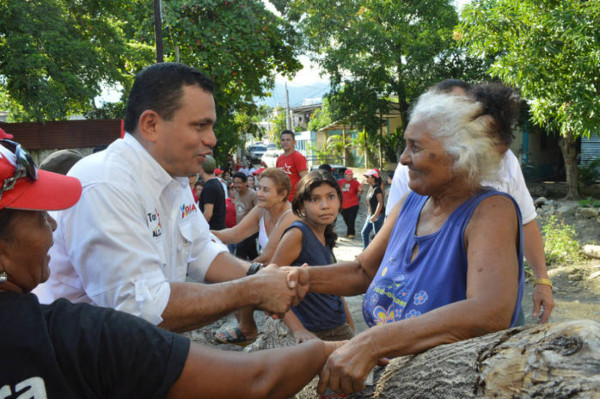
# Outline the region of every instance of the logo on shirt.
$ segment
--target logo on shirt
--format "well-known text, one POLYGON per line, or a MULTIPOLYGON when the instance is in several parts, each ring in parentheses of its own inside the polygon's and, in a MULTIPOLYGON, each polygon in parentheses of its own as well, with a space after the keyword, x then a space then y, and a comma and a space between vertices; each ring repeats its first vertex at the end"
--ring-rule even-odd
POLYGON ((286 174, 290 175, 292 174, 291 167, 294 165, 288 165, 287 162, 284 162, 284 165, 279 169, 283 170, 286 174))
POLYGON ((197 211, 196 205, 193 202, 192 204, 185 205, 187 204, 182 204, 180 208, 181 214, 181 219, 184 219, 197 211))
POLYGON ((162 234, 162 225, 160 220, 160 216, 158 212, 155 207, 154 212, 149 212, 147 213, 147 217, 150 228, 152 231, 153 238, 157 238, 161 236, 162 234))

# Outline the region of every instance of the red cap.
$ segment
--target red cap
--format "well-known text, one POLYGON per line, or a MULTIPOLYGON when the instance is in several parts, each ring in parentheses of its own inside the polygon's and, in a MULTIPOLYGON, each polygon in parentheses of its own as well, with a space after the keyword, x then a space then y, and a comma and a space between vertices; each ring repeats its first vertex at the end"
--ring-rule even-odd
MULTIPOLYGON (((0 209, 6 208, 28 210, 60 210, 68 208, 72 206, 79 200, 82 190, 81 184, 78 179, 42 170, 38 170, 38 176, 36 180, 32 180, 27 176, 18 179, 13 188, 2 193, 0 200, 0 209)), ((0 144, 0 189, 6 180, 15 176, 16 158, 14 153, 0 144)))
POLYGON ((375 178, 379 178, 379 174, 377 170, 375 169, 373 169, 369 171, 365 173, 364 172, 364 176, 374 176, 375 178))
POLYGON ((1 127, 0 130, 0 139, 13 139, 13 135, 11 134, 6 133, 1 127))
POLYGON ((347 170, 343 173, 348 174, 353 174, 353 173, 352 169, 345 169, 347 170))
POLYGON ((215 168, 214 173, 216 175, 218 175, 224 173, 224 171, 218 168, 215 168))
POLYGON ((265 169, 266 168, 262 167, 258 169, 253 172, 252 175, 256 176, 262 173, 265 169))

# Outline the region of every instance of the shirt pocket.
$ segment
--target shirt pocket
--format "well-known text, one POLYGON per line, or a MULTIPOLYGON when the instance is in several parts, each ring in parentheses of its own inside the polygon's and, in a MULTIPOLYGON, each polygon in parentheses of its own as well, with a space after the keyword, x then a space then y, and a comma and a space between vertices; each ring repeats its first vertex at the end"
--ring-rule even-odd
POLYGON ((187 267, 188 263, 194 260, 192 252, 194 245, 200 238, 199 229, 194 225, 192 220, 187 220, 178 224, 179 234, 177 242, 177 258, 178 270, 177 274, 179 279, 185 279, 187 272, 187 267))

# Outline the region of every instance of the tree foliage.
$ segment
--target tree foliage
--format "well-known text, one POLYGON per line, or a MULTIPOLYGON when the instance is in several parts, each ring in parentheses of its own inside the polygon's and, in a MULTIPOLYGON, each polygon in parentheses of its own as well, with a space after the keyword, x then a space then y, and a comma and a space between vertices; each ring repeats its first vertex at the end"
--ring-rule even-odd
MULTIPOLYGON (((296 22, 306 37, 306 47, 313 53, 313 58, 331 77, 333 91, 337 92, 347 85, 354 85, 353 91, 361 91, 381 97, 396 97, 400 104, 400 109, 405 120, 410 103, 429 86, 445 78, 464 78, 468 80, 481 76, 483 61, 465 57, 452 41, 453 30, 459 19, 451 0, 426 0, 408 1, 386 0, 337 0, 334 7, 329 0, 281 0, 273 3, 292 20, 296 22)), ((353 104, 360 105, 360 98, 356 97, 358 101, 353 104)), ((364 125, 365 129, 372 131, 370 126, 364 125)))
POLYGON ((465 6, 459 37, 473 55, 482 56, 491 55, 495 58, 489 74, 521 89, 522 94, 531 102, 531 113, 535 122, 563 135, 587 136, 597 131, 600 123, 600 3, 596 1, 567 0, 563 1, 547 1, 485 0, 465 6))
POLYGON ((68 116, 91 110, 94 106, 93 99, 100 94, 102 84, 129 84, 127 70, 141 65, 151 53, 151 48, 134 43, 128 40, 123 31, 127 14, 127 7, 131 2, 119 1, 61 0, 28 1, 14 0, 0 0, 0 89, 5 95, 2 107, 10 111, 12 119, 21 121, 62 119, 68 116))
MULTIPOLYGON (((0 90, 5 100, 0 108, 8 108, 15 121, 64 119, 70 115, 84 113, 89 117, 115 117, 122 113, 123 103, 96 108, 93 101, 100 93, 103 85, 120 84, 126 97, 135 73, 154 62, 154 22, 152 1, 139 0, 0 0, 0 90)), ((251 122, 258 110, 252 99, 265 96, 274 83, 276 74, 291 75, 302 67, 296 56, 301 49, 298 35, 292 25, 266 9, 261 0, 171 0, 162 2, 164 49, 165 61, 178 61, 198 68, 214 80, 218 122, 215 128, 219 142, 216 150, 218 158, 238 146, 243 133, 261 134, 251 122)))
POLYGON ((529 102, 533 121, 551 131, 559 132, 562 137, 560 142, 567 172, 568 198, 578 199, 575 138, 599 131, 600 121, 600 1, 559 0, 483 0, 466 5, 463 14, 464 19, 456 36, 469 50, 473 56, 493 57, 494 61, 490 71, 491 75, 519 88, 529 102))

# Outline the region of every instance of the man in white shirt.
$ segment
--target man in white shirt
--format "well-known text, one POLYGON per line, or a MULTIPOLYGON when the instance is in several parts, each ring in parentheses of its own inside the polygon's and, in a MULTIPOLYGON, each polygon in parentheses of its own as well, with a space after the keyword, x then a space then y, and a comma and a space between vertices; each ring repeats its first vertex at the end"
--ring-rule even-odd
MULTIPOLYGON (((547 323, 554 306, 551 281, 548 276, 545 260, 543 240, 536 220, 537 214, 530 194, 526 186, 524 177, 517 158, 509 148, 512 140, 512 132, 508 129, 501 130, 503 135, 499 137, 498 150, 503 156, 498 173, 498 179, 492 182, 482 182, 482 185, 491 186, 500 191, 510 194, 518 204, 522 215, 524 247, 524 255, 534 274, 535 279, 533 297, 534 308, 532 316, 538 319, 538 323, 547 323)), ((386 210, 386 216, 396 203, 400 201, 410 190, 408 184, 410 179, 408 173, 408 167, 398 163, 392 182, 386 210)), ((465 96, 467 92, 476 97, 479 90, 485 90, 485 85, 476 86, 472 88, 461 80, 449 79, 436 85, 431 89, 465 96)))
POLYGON ((216 120, 212 81, 193 68, 173 63, 159 63, 146 68, 137 75, 129 96, 125 126, 125 137, 114 142, 104 151, 82 159, 68 174, 80 179, 83 187, 82 197, 76 206, 57 215, 57 222, 50 262, 51 278, 35 291, 44 303, 63 296, 73 302, 82 302, 122 310, 140 317, 169 330, 184 331, 200 327, 244 306, 253 306, 281 315, 298 302, 298 291, 305 289, 292 281, 288 286, 286 273, 270 267, 251 277, 240 278, 256 272, 258 265, 250 265, 229 254, 226 247, 210 234, 208 224, 198 209, 189 186, 187 176, 198 173, 205 158, 216 144, 213 126, 216 120), (187 276, 199 282, 224 283, 207 285, 185 281, 187 276))

